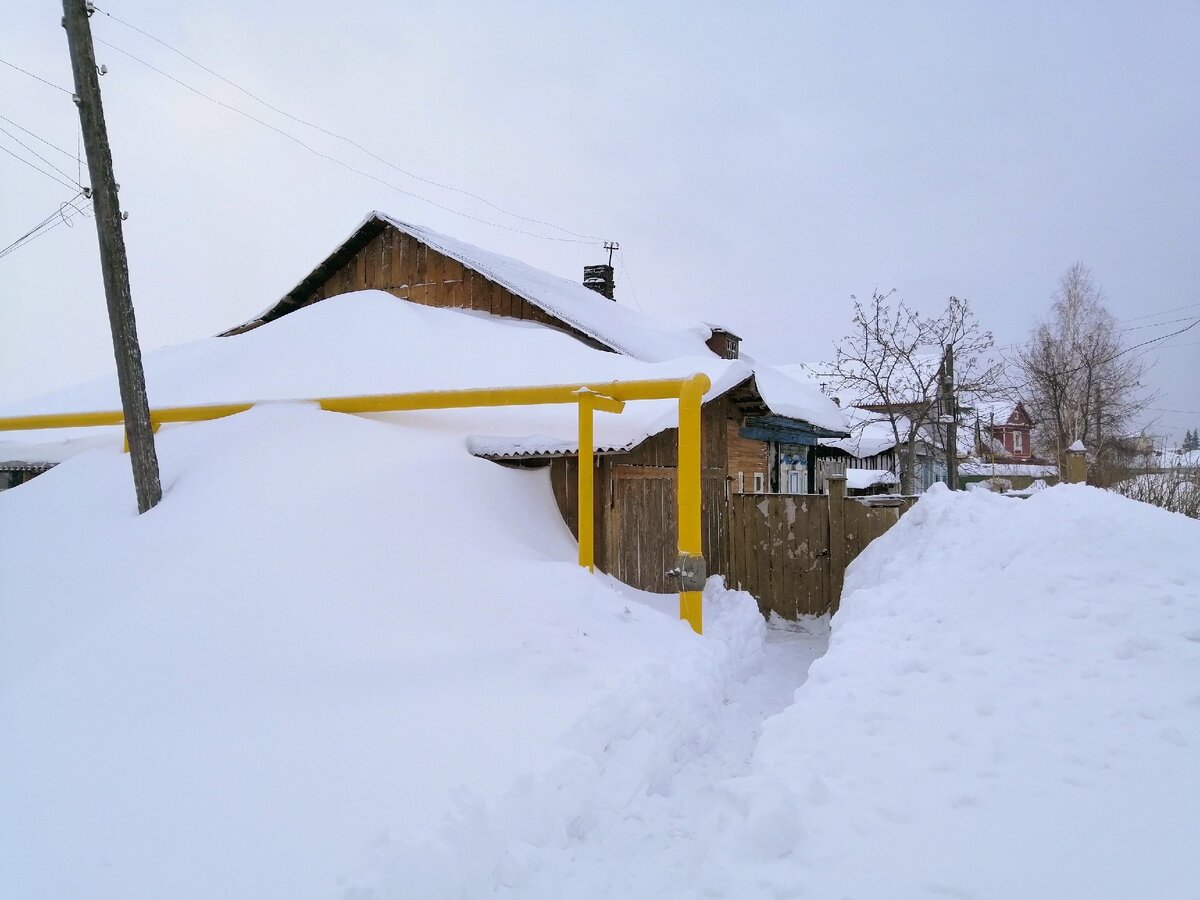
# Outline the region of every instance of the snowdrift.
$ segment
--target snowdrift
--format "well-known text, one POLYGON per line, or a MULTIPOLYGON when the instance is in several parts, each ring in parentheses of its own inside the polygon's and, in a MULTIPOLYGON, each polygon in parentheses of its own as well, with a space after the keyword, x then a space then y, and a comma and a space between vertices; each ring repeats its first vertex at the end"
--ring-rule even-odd
MULTIPOLYGON (((466 311, 423 307, 378 291, 362 291, 331 298, 294 312, 260 328, 232 337, 207 338, 145 354, 147 392, 154 407, 466 388, 684 377, 703 371, 713 383, 705 399, 715 398, 756 374, 747 362, 721 359, 702 349, 704 354, 651 363, 592 348, 566 334, 541 325, 466 311)), ((479 453, 575 448, 578 416, 570 406, 498 408, 426 417, 453 422, 479 453)), ((57 461, 95 445, 98 436, 119 447, 122 435, 116 428, 0 433, 0 460, 30 458, 57 461)), ((677 403, 667 400, 630 403, 622 414, 596 416, 595 433, 597 448, 627 448, 677 423, 677 403)), ((840 410, 816 390, 759 366, 764 396, 775 411, 834 429, 843 427, 840 410)), ((120 409, 115 375, 7 406, 0 416, 120 409)))
POLYGON ((711 588, 706 595, 707 634, 700 639, 673 616, 634 601, 574 565, 575 546, 553 503, 545 471, 514 471, 466 455, 461 430, 324 413, 304 405, 278 404, 219 421, 162 431, 158 443, 167 498, 148 514, 136 517, 128 459, 117 450, 93 450, 0 497, 0 896, 26 898, 300 898, 476 895, 520 880, 522 848, 586 835, 596 813, 658 785, 707 744, 729 680, 745 678, 761 653, 763 625, 751 598, 711 588))
POLYGON ((1200 861, 1194 850, 1200 817, 1200 523, 1101 491, 1075 485, 1040 491, 1027 500, 934 490, 851 565, 827 654, 814 664, 792 707, 766 722, 750 778, 731 781, 717 849, 706 864, 705 889, 732 897, 797 896, 830 897, 1112 898, 1197 896, 1200 861))

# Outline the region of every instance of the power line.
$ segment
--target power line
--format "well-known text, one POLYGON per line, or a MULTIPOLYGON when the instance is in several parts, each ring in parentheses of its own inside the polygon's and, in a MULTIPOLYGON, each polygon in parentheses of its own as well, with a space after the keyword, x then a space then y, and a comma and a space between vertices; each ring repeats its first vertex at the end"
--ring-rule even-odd
POLYGON ((374 152, 355 140, 288 112, 206 65, 168 42, 96 6, 97 11, 162 46, 258 103, 286 118, 354 147, 373 159, 405 175, 423 183, 459 194, 478 201, 499 212, 517 219, 557 230, 569 235, 597 243, 602 240, 598 237, 576 232, 551 222, 515 213, 500 206, 473 192, 420 176, 395 164, 374 152))
MULTIPOLYGON (((601 243, 601 237, 580 233, 548 221, 516 213, 497 204, 474 192, 421 176, 392 162, 352 138, 326 128, 321 125, 286 111, 201 62, 168 42, 96 6, 97 11, 167 49, 256 102, 289 120, 353 147, 374 160, 414 180, 473 199, 498 212, 516 219, 556 230, 588 243, 601 243)), ((96 38, 100 42, 119 52, 125 52, 111 44, 96 38)), ((460 215, 467 215, 445 207, 438 208, 460 215)), ((485 224, 493 224, 497 227, 506 227, 480 219, 485 224)), ((545 237, 527 232, 519 232, 537 237, 545 237)), ((415 198, 433 202, 412 193, 415 198)))
POLYGON ((82 190, 74 196, 64 202, 52 213, 24 234, 6 246, 0 249, 0 259, 14 252, 59 226, 65 224, 71 228, 70 220, 78 215, 86 215, 87 205, 82 208, 74 205, 74 201, 84 194, 82 190))
POLYGON ((0 125, 0 133, 3 133, 38 159, 65 178, 74 183, 78 187, 83 188, 74 178, 21 140, 15 135, 0 125))
POLYGON ((638 297, 632 278, 624 261, 624 251, 621 251, 620 257, 618 257, 622 270, 626 277, 626 280, 630 287, 635 303, 640 311, 645 312, 638 297))
POLYGON ((72 160, 77 160, 77 153, 73 153, 58 146, 26 128, 6 116, 0 115, 0 120, 10 125, 30 137, 63 154, 72 160))
POLYGON ((67 212, 47 226, 30 235, 23 240, 0 250, 0 259, 22 248, 38 238, 43 236, 63 224, 72 227, 71 220, 78 215, 87 215, 86 208, 82 210, 76 207, 70 207, 76 212, 67 212))
POLYGON ((566 237, 555 237, 497 223, 449 207, 414 192, 407 190, 318 150, 294 135, 254 115, 215 98, 160 69, 152 64, 96 36, 95 41, 135 61, 207 101, 239 115, 268 129, 291 141, 317 157, 332 163, 352 173, 372 180, 399 193, 421 201, 449 213, 493 227, 512 232, 549 241, 590 244, 595 241, 566 237))
POLYGON ((48 178, 69 189, 75 189, 80 186, 67 182, 53 175, 15 153, 5 146, 0 145, 0 151, 4 152, 48 178))
MULTIPOLYGON (((1121 350, 1105 359, 1087 363, 1068 370, 1044 373, 1043 378, 1066 378, 1086 369, 1104 365, 1124 355, 1133 351, 1185 333, 1200 324, 1200 316, 1191 320, 1191 324, 1170 333, 1158 336, 1121 350)), ((1014 383, 1010 386, 1015 390, 1028 389, 1033 385, 1031 379, 1020 383, 1014 383)), ((1147 354, 1143 353, 1139 357, 1147 354)))
POLYGON ((1150 318, 1163 314, 1191 308, 1200 307, 1200 302, 1196 302, 1163 310, 1125 319, 1118 321, 1138 321, 1143 319, 1150 318))
POLYGON ((10 67, 50 87, 54 88, 71 96, 73 92, 41 77, 15 64, 0 58, 0 63, 10 67))

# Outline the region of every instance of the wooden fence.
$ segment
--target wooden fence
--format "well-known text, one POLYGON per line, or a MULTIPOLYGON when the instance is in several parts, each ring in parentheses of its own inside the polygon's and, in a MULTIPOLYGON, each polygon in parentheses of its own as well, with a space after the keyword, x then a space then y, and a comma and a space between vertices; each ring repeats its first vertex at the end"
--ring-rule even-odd
POLYGON ((731 586, 755 595, 765 616, 773 612, 786 619, 837 611, 845 569, 872 541, 888 530, 913 504, 916 498, 849 498, 844 496, 845 478, 832 477, 829 495, 733 494, 729 500, 724 571, 731 586))

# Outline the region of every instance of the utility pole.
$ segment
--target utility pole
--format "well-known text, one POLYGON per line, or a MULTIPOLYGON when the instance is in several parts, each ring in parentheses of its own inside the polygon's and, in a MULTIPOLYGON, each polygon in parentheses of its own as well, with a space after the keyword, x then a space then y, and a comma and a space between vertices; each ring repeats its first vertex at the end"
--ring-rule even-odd
POLYGON ((74 78, 75 102, 78 107, 90 176, 95 220, 97 228, 102 270, 126 433, 140 513, 144 513, 161 501, 161 485, 130 288, 121 214, 103 111, 89 17, 94 8, 91 0, 63 0, 63 26, 66 31, 74 78))
POLYGON ((954 381, 954 349, 952 344, 945 348, 942 369, 941 392, 942 416, 945 420, 945 451, 947 471, 947 485, 952 490, 958 490, 957 451, 957 416, 956 391, 954 381))

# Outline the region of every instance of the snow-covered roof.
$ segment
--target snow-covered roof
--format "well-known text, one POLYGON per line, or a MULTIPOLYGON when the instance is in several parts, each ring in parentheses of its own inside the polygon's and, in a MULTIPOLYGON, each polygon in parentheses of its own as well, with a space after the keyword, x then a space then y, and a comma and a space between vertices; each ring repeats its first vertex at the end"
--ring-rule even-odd
MULTIPOLYGON (((144 357, 149 399, 154 407, 486 387, 685 377, 700 371, 712 382, 706 401, 749 381, 755 372, 745 361, 721 359, 710 353, 662 362, 648 362, 590 347, 563 332, 532 323, 461 310, 448 310, 401 302, 381 291, 361 291, 327 299, 235 336, 205 339, 148 353, 144 357)), ((477 436, 468 442, 473 452, 500 455, 576 451, 577 411, 563 405, 392 414, 435 427, 453 427, 477 436)), ((595 420, 595 448, 601 452, 625 450, 666 429, 678 426, 676 401, 629 402, 621 415, 598 413, 595 420)), ((17 459, 36 455, 56 461, 101 443, 120 443, 120 428, 19 432, 0 436, 11 449, 0 455, 17 459)), ((0 412, 9 415, 118 409, 120 404, 115 378, 106 378, 13 405, 0 412)), ((801 385, 768 372, 765 379, 771 411, 820 424, 839 425, 830 412, 801 385)))
POLYGON ((1017 412, 1019 407, 1024 408, 1020 402, 1009 399, 998 399, 990 400, 978 399, 971 403, 976 418, 984 425, 1006 426, 1017 412))
POLYGON ((842 409, 823 393, 817 383, 806 377, 797 377, 791 367, 763 365, 746 360, 752 365, 758 390, 769 408, 777 415, 793 418, 808 422, 828 431, 843 432, 848 431, 848 423, 842 409))
POLYGON ((112 437, 94 433, 90 435, 58 440, 46 438, 47 432, 0 433, 0 469, 42 469, 48 464, 57 464, 88 450, 111 445, 112 437))
POLYGON ((895 474, 888 470, 875 470, 855 468, 847 468, 845 472, 846 476, 848 489, 863 490, 878 486, 889 486, 898 484, 898 480, 895 474))
MULTIPOLYGON (((841 450, 855 458, 864 459, 893 449, 896 443, 892 428, 885 415, 854 407, 849 407, 841 410, 850 437, 840 438, 827 438, 819 440, 821 445, 841 450)), ((898 423, 903 433, 907 431, 909 420, 900 416, 898 423)))
MULTIPOLYGON (((684 357, 714 355, 705 342, 711 337, 712 328, 702 322, 680 322, 646 313, 617 303, 575 281, 545 272, 518 260, 398 219, 380 211, 372 211, 328 259, 341 258, 349 251, 359 249, 386 227, 390 226, 486 277, 584 335, 617 352, 643 361, 658 362, 684 357)), ((305 299, 324 277, 325 262, 284 298, 263 313, 259 319, 275 319, 305 299)))
POLYGON ((1058 469, 1056 465, 1025 464, 1017 463, 990 462, 973 460, 960 463, 959 468, 959 474, 963 476, 994 476, 1009 477, 1028 476, 1036 478, 1058 477, 1058 469))

